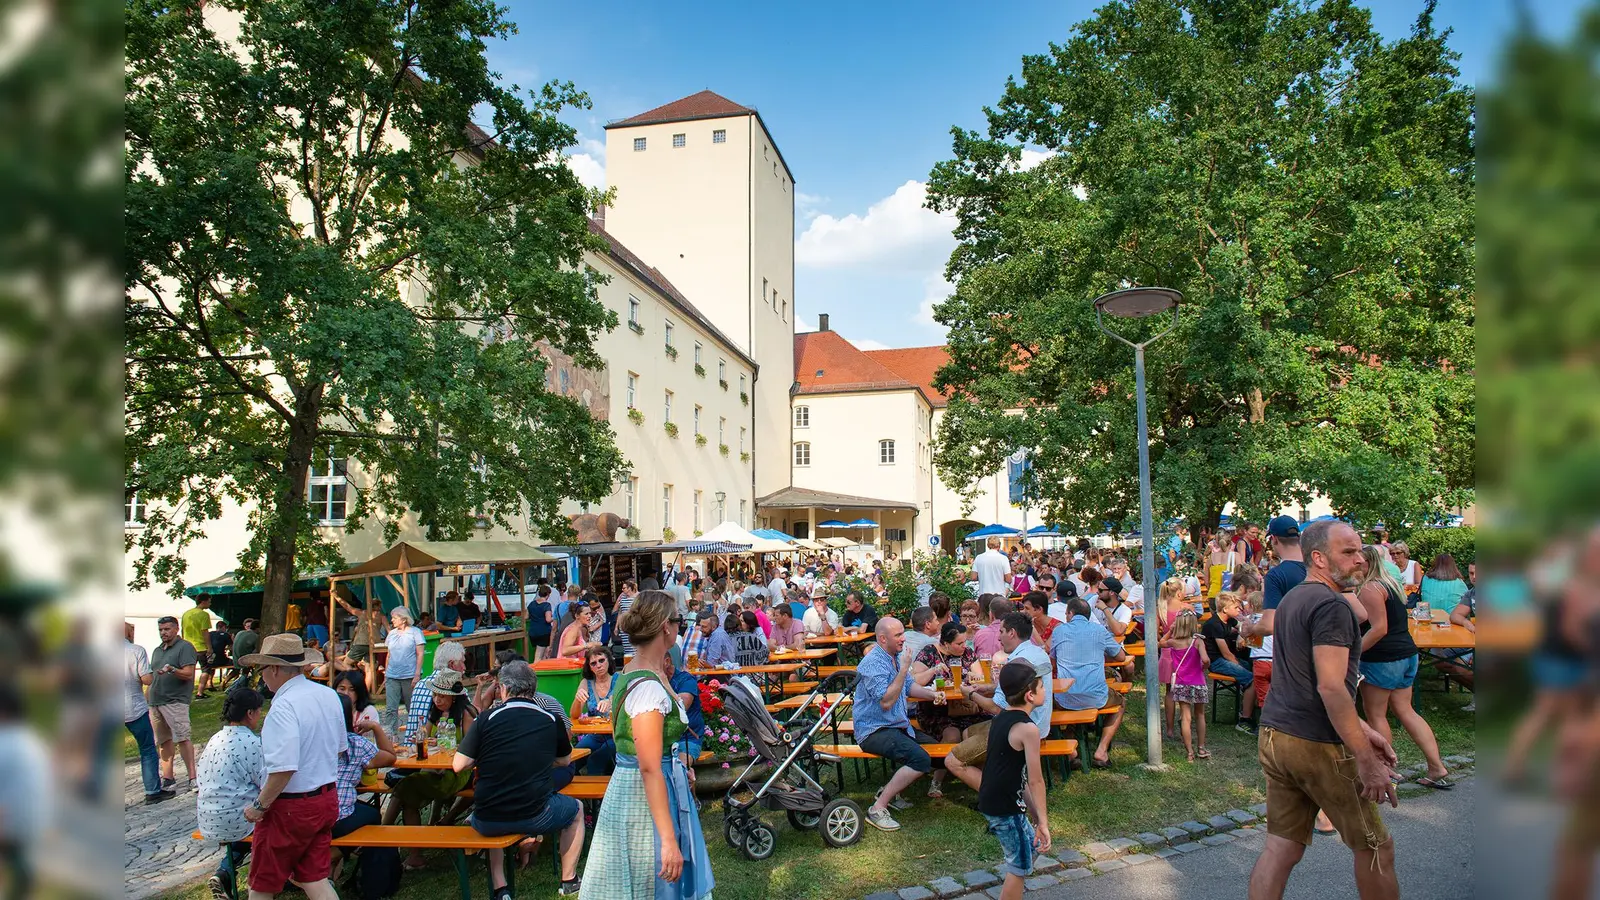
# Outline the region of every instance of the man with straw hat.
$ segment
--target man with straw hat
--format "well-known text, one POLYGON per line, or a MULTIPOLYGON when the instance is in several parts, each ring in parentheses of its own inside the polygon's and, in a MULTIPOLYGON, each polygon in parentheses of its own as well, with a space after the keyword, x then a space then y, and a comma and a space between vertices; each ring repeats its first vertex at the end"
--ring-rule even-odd
POLYGON ((332 829, 339 817, 335 784, 339 753, 346 747, 344 714, 336 692, 303 676, 303 668, 324 663, 323 654, 305 647, 298 635, 283 633, 265 637, 260 650, 236 660, 241 667, 260 667, 263 682, 274 693, 271 706, 262 728, 262 747, 268 778, 258 797, 243 813, 255 826, 249 887, 251 900, 264 900, 280 893, 291 880, 312 900, 338 900, 329 876, 332 829))

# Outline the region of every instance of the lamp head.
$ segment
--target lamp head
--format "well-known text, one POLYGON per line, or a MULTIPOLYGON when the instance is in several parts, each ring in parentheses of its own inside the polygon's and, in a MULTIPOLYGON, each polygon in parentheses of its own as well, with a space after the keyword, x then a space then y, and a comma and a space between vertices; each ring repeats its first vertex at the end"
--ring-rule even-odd
POLYGON ((1099 312, 1121 318, 1142 318, 1166 313, 1177 308, 1181 300, 1181 293, 1173 289, 1158 287, 1135 287, 1105 294, 1095 300, 1094 305, 1099 312))

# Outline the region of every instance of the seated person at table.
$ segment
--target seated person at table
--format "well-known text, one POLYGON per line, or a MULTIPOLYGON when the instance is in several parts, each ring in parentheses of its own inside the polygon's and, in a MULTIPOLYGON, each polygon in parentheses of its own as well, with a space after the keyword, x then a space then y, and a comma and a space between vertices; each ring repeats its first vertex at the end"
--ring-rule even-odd
POLYGON ((979 626, 980 608, 977 600, 967 599, 961 605, 959 615, 959 622, 968 629, 969 635, 975 636, 979 626))
POLYGON ((1215 614, 1201 625, 1201 633, 1209 662, 1209 672, 1234 678, 1243 698, 1241 716, 1236 726, 1238 730, 1254 733, 1255 692, 1253 688, 1253 668, 1245 665, 1246 652, 1240 643, 1239 620, 1242 606, 1239 595, 1231 590, 1218 595, 1214 601, 1215 614))
MULTIPOLYGON (((431 803, 455 801, 447 817, 452 819, 465 809, 466 802, 455 796, 470 784, 470 774, 436 769, 408 771, 393 768, 386 777, 392 788, 392 800, 385 811, 383 824, 393 824, 398 817, 407 825, 421 825, 421 808, 431 803)), ((479 712, 469 700, 460 670, 448 668, 437 672, 430 678, 428 705, 424 718, 425 724, 415 731, 406 730, 410 744, 436 736, 442 722, 450 722, 459 740, 476 718, 479 712)), ((413 848, 404 863, 407 869, 421 869, 426 863, 417 848, 413 848)), ((455 644, 443 644, 436 653, 443 653, 446 647, 461 648, 455 644)), ((429 753, 446 753, 450 751, 430 746, 429 753)))
POLYGON ((734 625, 734 616, 729 617, 727 628, 737 627, 738 631, 730 631, 735 644, 735 659, 740 667, 767 665, 769 653, 768 643, 754 612, 750 610, 745 610, 737 615, 737 626, 734 625))
MULTIPOLYGON (((1470 691, 1475 688, 1473 663, 1474 657, 1473 651, 1446 651, 1440 655, 1447 659, 1436 659, 1434 664, 1436 669, 1447 674, 1470 691)), ((1462 626, 1470 633, 1475 634, 1475 588, 1470 588, 1461 595, 1457 604, 1450 613, 1449 621, 1454 625, 1462 626)))
POLYGON ((986 594, 979 598, 980 610, 989 617, 988 623, 979 628, 973 636, 974 651, 980 659, 991 659, 995 653, 1000 652, 1001 642, 1000 634, 1005 617, 1016 610, 1015 605, 1008 599, 995 594, 986 594))
POLYGON ((1101 709, 1110 706, 1117 707, 1104 725, 1099 743, 1090 761, 1097 768, 1109 768, 1109 747, 1121 723, 1125 699, 1123 694, 1109 690, 1104 671, 1104 661, 1123 662, 1126 658, 1121 646, 1106 628, 1091 621, 1088 602, 1079 596, 1069 601, 1069 621, 1056 627, 1052 636, 1051 653, 1056 665, 1055 678, 1072 679, 1071 689, 1054 695, 1055 703, 1065 710, 1101 709))
MULTIPOLYGON (((495 696, 497 701, 469 730, 453 760, 454 773, 465 774, 475 766, 478 773, 475 806, 469 822, 476 832, 487 836, 559 834, 558 849, 561 873, 560 895, 575 895, 580 888, 576 867, 584 845, 584 821, 579 801, 560 794, 551 777, 552 768, 569 766, 572 749, 563 723, 535 700, 537 682, 533 670, 522 660, 512 660, 499 668, 495 696)), ((505 869, 505 850, 497 849, 487 852, 493 900, 511 900, 505 869)))
POLYGON ((241 684, 226 693, 222 709, 223 726, 205 745, 198 762, 196 815, 198 828, 205 842, 223 844, 221 861, 208 882, 212 896, 220 900, 235 897, 237 889, 237 868, 249 854, 251 845, 245 840, 253 834, 254 825, 244 818, 244 812, 258 796, 267 779, 262 741, 257 733, 264 719, 262 695, 241 684))
POLYGON ((853 591, 846 595, 846 614, 839 620, 846 634, 856 634, 875 632, 878 614, 870 604, 866 604, 859 594, 853 591))
MULTIPOLYGON (((381 817, 377 807, 356 801, 360 785, 369 771, 376 777, 376 770, 392 766, 396 760, 395 747, 376 719, 361 718, 348 693, 340 692, 340 699, 346 722, 346 748, 339 753, 335 782, 340 817, 333 826, 332 837, 339 838, 367 825, 379 825, 381 817)), ((362 883, 380 884, 395 876, 401 864, 397 848, 380 847, 359 849, 360 878, 362 883)), ((334 882, 339 882, 345 850, 335 848, 334 882)), ((357 892, 362 896, 381 896, 381 892, 363 890, 357 892)))
MULTIPOLYGON (((613 656, 607 648, 591 647, 584 656, 583 680, 578 688, 571 708, 571 715, 609 719, 615 681, 613 669, 613 656)), ((590 755, 578 763, 589 775, 609 775, 614 768, 616 748, 613 738, 610 734, 585 734, 579 738, 578 747, 590 750, 590 755)))
POLYGON ((735 663, 736 648, 731 637, 719 621, 715 613, 703 610, 696 625, 704 639, 700 654, 699 665, 706 668, 721 666, 726 663, 735 663))
POLYGON ((1028 615, 1033 626, 1033 643, 1042 648, 1049 649, 1051 636, 1058 623, 1048 615, 1049 598, 1040 591, 1029 591, 1021 600, 1021 611, 1028 615))
POLYGON ((687 723, 684 732, 675 746, 686 768, 688 779, 692 786, 695 780, 694 764, 703 749, 703 741, 706 730, 698 680, 679 664, 677 648, 673 648, 667 656, 669 684, 687 713, 687 723))
POLYGON ((812 591, 811 608, 806 611, 803 618, 803 626, 808 637, 829 636, 840 633, 840 618, 837 612, 831 609, 826 587, 819 585, 812 591))
POLYGON ((804 650, 806 633, 803 622, 794 618, 791 607, 786 603, 775 606, 773 610, 773 630, 770 640, 771 652, 794 651, 804 650))
MULTIPOLYGON (((1041 678, 1053 678, 1052 663, 1046 651, 1032 642, 1032 621, 1026 613, 1012 612, 1002 617, 1000 636, 1001 653, 1010 661, 1024 661, 1032 665, 1041 678)), ((965 738, 944 758, 945 765, 948 770, 975 791, 979 790, 987 757, 989 724, 979 722, 968 729, 965 738)), ((962 696, 985 713, 996 715, 1010 707, 1008 699, 993 680, 983 683, 964 677, 961 688, 962 696)), ((1049 735, 1051 704, 1046 702, 1030 710, 1029 719, 1037 726, 1041 740, 1049 735)), ((1001 671, 1002 665, 992 662, 992 671, 1001 671)))
MULTIPOLYGON (((493 703, 498 691, 498 677, 502 667, 511 662, 528 662, 519 651, 507 649, 496 652, 494 666, 488 674, 480 679, 473 705, 483 710, 493 703)), ((532 698, 534 702, 561 722, 567 733, 569 743, 576 745, 572 731, 572 722, 566 709, 561 702, 549 694, 536 691, 532 698)), ((570 763, 564 766, 556 766, 550 771, 555 791, 563 790, 577 776, 577 763, 570 763)))
POLYGON ((462 633, 460 598, 457 591, 451 590, 446 593, 438 606, 437 619, 439 631, 443 634, 456 635, 462 633))
POLYGON ((910 618, 910 626, 906 631, 905 643, 912 648, 913 658, 916 659, 924 649, 939 642, 940 624, 933 610, 928 607, 918 607, 912 611, 910 618))
POLYGON ((884 831, 898 830, 901 825, 890 816, 888 805, 902 810, 912 805, 898 796, 918 778, 932 770, 932 760, 916 741, 907 712, 907 697, 944 703, 944 694, 915 684, 910 648, 904 645, 904 627, 895 617, 883 617, 877 621, 874 644, 857 667, 858 678, 853 693, 853 713, 856 742, 862 749, 890 761, 897 768, 888 783, 877 795, 867 814, 868 822, 884 831))
MULTIPOLYGON (((915 654, 913 660, 913 675, 920 676, 931 673, 930 679, 943 678, 954 684, 953 670, 959 666, 965 679, 972 677, 977 657, 968 645, 965 628, 955 621, 944 625, 936 641, 927 645, 915 654)), ((968 729, 989 719, 977 706, 965 700, 939 704, 926 700, 918 707, 918 719, 921 730, 939 742, 956 743, 962 740, 968 729)), ((928 793, 930 798, 943 797, 942 786, 947 769, 934 769, 928 793)), ((917 677, 918 684, 928 683, 921 677, 917 677)), ((926 611, 919 606, 917 612, 926 611)))

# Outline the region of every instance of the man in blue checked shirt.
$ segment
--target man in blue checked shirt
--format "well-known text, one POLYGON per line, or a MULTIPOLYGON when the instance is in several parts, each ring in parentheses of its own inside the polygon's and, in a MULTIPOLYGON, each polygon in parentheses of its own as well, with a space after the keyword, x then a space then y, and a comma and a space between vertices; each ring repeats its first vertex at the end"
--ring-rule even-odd
POLYGON ((701 610, 697 621, 698 629, 704 640, 699 652, 700 666, 705 667, 718 666, 725 662, 734 662, 736 657, 736 648, 732 638, 722 627, 715 613, 708 610, 701 610))
POLYGON ((901 828, 886 808, 891 805, 898 809, 909 808, 911 804, 898 795, 918 778, 931 771, 932 763, 928 754, 915 740, 907 712, 907 697, 944 704, 944 693, 916 684, 910 676, 912 650, 904 641, 904 625, 894 617, 878 618, 874 632, 876 641, 857 668, 858 679, 853 694, 854 732, 859 746, 865 751, 893 762, 898 768, 867 812, 868 821, 880 830, 891 831, 901 828))

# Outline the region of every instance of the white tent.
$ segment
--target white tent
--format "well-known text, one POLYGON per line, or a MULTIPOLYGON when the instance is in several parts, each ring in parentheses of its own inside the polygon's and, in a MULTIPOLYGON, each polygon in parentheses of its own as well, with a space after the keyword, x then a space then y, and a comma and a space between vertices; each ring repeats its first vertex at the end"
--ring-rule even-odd
POLYGON ((760 537, 732 522, 725 521, 700 536, 698 540, 703 542, 720 541, 732 544, 749 545, 752 553, 790 552, 796 549, 793 545, 783 541, 760 537))

